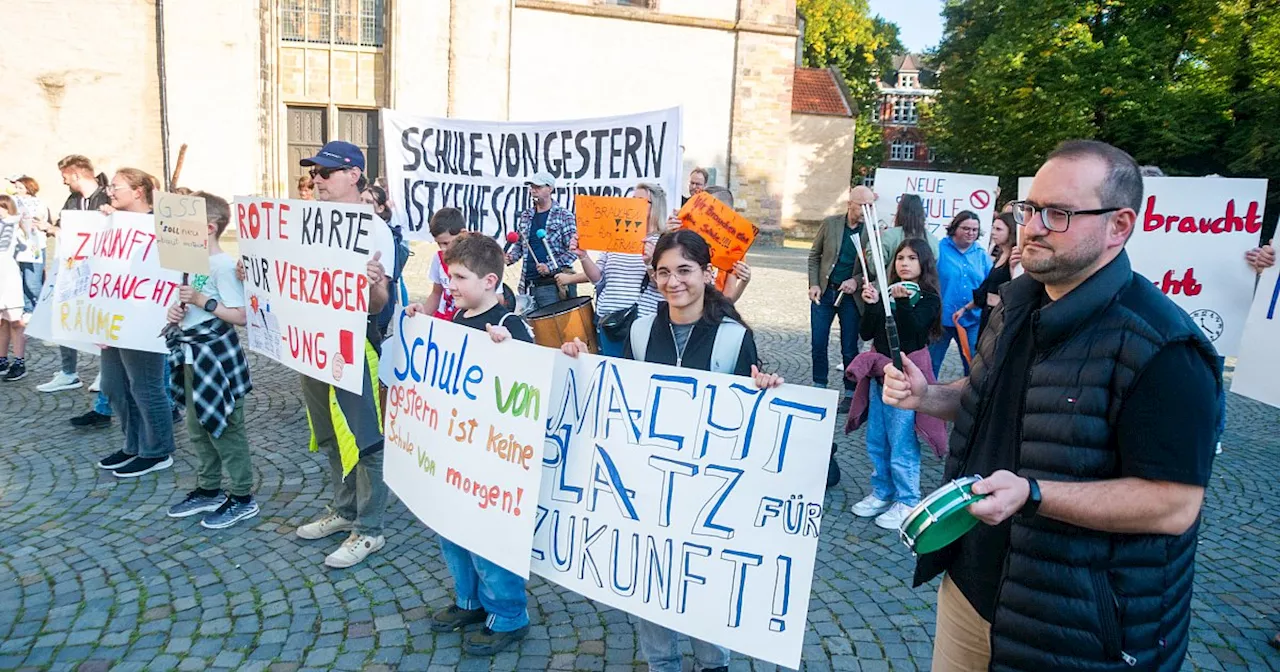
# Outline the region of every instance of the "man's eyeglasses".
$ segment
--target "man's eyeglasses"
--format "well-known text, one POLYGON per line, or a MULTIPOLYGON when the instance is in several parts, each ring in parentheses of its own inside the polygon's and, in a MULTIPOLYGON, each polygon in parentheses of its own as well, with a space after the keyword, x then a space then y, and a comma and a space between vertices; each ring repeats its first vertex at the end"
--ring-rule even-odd
POLYGON ((1072 217, 1078 216, 1101 215, 1119 211, 1124 208, 1117 207, 1082 210, 1070 210, 1049 206, 1040 207, 1027 201, 1016 201, 1011 204, 1014 221, 1020 226, 1024 226, 1039 213, 1046 229, 1053 232, 1066 232, 1069 228, 1072 217))
POLYGON ((344 171, 350 169, 347 167, 338 167, 332 168, 316 166, 313 166, 309 172, 310 175, 313 179, 318 177, 322 179, 329 179, 333 173, 344 171))

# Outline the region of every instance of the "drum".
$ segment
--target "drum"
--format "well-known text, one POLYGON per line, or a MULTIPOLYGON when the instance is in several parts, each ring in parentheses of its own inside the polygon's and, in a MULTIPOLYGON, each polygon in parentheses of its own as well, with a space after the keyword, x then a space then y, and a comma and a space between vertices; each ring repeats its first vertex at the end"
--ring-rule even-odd
POLYGON ((966 510, 969 505, 987 496, 972 494, 972 485, 983 479, 976 475, 956 479, 933 492, 911 511, 900 526, 900 538, 915 553, 930 553, 945 547, 961 537, 980 521, 966 510))
POLYGON ((599 351, 595 325, 595 319, 591 297, 574 297, 525 314, 524 318, 532 325, 534 341, 539 345, 558 349, 563 344, 578 337, 587 344, 589 352, 594 354, 599 351))

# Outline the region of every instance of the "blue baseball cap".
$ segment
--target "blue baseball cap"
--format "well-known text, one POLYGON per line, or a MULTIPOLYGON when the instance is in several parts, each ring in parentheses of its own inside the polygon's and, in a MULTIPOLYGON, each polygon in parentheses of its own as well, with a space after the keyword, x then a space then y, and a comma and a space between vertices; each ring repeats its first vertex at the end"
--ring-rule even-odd
POLYGON ((325 168, 348 168, 353 167, 365 170, 365 159, 363 153, 358 147, 351 143, 343 141, 330 141, 323 146, 316 156, 300 160, 300 166, 319 166, 325 168))

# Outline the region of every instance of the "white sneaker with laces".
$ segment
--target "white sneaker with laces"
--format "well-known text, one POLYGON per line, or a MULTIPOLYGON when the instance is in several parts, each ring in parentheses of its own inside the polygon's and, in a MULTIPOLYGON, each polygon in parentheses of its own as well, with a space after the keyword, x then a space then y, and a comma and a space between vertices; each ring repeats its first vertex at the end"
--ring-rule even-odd
POLYGON ((296 531, 298 537, 308 540, 315 540, 324 538, 340 532, 351 532, 354 528, 354 521, 348 520, 336 514, 330 513, 319 519, 299 527, 296 531))
POLYGON ((352 532, 339 548, 325 558, 324 565, 333 568, 347 568, 358 564, 366 559, 370 554, 379 550, 385 545, 385 536, 367 536, 352 532))
POLYGON ((856 516, 865 518, 878 516, 891 508, 892 503, 878 498, 873 495, 869 495, 851 507, 851 511, 856 516))
POLYGON ((88 392, 99 392, 101 388, 101 371, 95 377, 94 381, 90 385, 88 388, 88 392))
POLYGON ((35 388, 40 392, 49 393, 80 388, 82 384, 77 374, 69 374, 59 371, 50 382, 39 385, 35 388))
POLYGON ((891 530, 896 530, 900 529, 902 523, 910 513, 913 508, 899 502, 895 502, 888 510, 875 518, 875 525, 881 528, 891 530))

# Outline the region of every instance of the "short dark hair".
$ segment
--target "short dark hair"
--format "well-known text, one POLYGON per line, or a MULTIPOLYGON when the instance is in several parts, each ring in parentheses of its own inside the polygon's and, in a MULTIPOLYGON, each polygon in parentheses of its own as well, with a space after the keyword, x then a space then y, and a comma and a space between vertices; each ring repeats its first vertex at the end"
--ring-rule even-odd
POLYGON ((1117 207, 1130 208, 1136 212, 1140 209, 1143 196, 1143 182, 1141 169, 1132 156, 1120 149, 1104 142, 1089 140, 1070 140, 1062 143, 1046 158, 1046 162, 1058 158, 1072 160, 1087 158, 1096 158, 1107 164, 1107 174, 1101 185, 1098 195, 1102 208, 1117 207))
POLYGON ((219 236, 224 232, 230 221, 230 205, 226 200, 214 194, 203 191, 196 191, 191 195, 205 200, 207 221, 215 226, 219 236))
POLYGON ((451 244, 444 257, 445 264, 449 266, 457 264, 462 266, 482 277, 493 273, 501 284, 505 266, 502 248, 493 238, 477 232, 464 232, 451 244))
MULTIPOLYGON (((961 223, 972 219, 978 221, 980 227, 980 218, 976 213, 967 210, 963 210, 956 214, 946 228, 946 232, 947 236, 953 236, 961 223)), ((981 237, 981 229, 978 236, 981 237)))
POLYGON ((433 237, 448 233, 457 235, 466 229, 466 220, 459 208, 445 207, 436 211, 432 216, 429 223, 429 231, 433 237))
POLYGON ((92 163, 86 156, 73 154, 65 157, 58 162, 59 171, 65 171, 74 169, 83 173, 90 177, 94 176, 94 168, 92 163))

